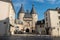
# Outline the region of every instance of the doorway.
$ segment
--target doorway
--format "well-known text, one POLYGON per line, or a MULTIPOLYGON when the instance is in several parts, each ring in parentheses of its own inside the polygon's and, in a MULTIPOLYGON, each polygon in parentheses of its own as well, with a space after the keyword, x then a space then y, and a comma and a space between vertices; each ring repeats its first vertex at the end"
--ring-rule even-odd
POLYGON ((29 29, 27 27, 26 32, 29 32, 29 29))

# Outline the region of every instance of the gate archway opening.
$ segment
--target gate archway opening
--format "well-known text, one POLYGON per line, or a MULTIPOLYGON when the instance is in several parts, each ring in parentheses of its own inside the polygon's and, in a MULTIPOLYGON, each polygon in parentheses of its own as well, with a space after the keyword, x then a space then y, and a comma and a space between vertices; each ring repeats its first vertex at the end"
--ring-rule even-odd
POLYGON ((27 27, 26 32, 29 32, 29 29, 27 27))

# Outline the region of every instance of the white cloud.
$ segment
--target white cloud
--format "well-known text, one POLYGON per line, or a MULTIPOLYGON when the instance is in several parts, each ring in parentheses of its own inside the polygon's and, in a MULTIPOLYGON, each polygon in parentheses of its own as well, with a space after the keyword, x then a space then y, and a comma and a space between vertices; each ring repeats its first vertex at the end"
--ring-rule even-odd
POLYGON ((30 1, 32 1, 42 3, 46 3, 46 2, 47 1, 47 3, 51 4, 60 4, 60 0, 21 0, 17 0, 14 2, 14 6, 20 6, 22 2, 24 5, 26 4, 30 1))
POLYGON ((54 2, 57 0, 48 0, 46 1, 54 2))
POLYGON ((59 4, 60 2, 60 0, 34 0, 32 1, 38 2, 45 3, 46 1, 51 4, 59 4))
POLYGON ((38 0, 36 1, 43 2, 44 2, 44 0, 38 0))
POLYGON ((49 2, 47 3, 54 4, 59 4, 60 2, 60 0, 46 0, 49 2))
POLYGON ((20 3, 14 3, 14 6, 20 6, 22 4, 20 3))
POLYGON ((17 0, 13 3, 14 5, 14 6, 18 7, 16 6, 21 6, 21 4, 26 4, 26 0, 17 0))
POLYGON ((60 4, 60 0, 56 2, 56 4, 60 4))
POLYGON ((44 0, 33 0, 36 2, 42 2, 43 4, 44 0))
POLYGON ((49 3, 54 4, 55 4, 57 0, 47 0, 49 3))

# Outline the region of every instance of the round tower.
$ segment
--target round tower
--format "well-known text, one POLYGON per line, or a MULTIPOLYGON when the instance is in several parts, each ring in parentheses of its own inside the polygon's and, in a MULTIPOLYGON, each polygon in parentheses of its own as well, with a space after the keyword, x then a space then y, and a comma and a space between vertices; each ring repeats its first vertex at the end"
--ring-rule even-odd
POLYGON ((35 10, 34 5, 32 5, 32 9, 30 14, 32 14, 32 17, 35 22, 37 22, 38 18, 38 17, 35 10))
POLYGON ((23 18, 25 14, 24 15, 24 11, 23 4, 21 4, 21 7, 19 12, 18 13, 18 19, 22 21, 23 21, 23 18))
POLYGON ((35 25, 38 19, 34 6, 35 5, 32 5, 32 9, 30 15, 31 13, 32 17, 33 21, 32 19, 33 25, 33 30, 35 30, 35 25))

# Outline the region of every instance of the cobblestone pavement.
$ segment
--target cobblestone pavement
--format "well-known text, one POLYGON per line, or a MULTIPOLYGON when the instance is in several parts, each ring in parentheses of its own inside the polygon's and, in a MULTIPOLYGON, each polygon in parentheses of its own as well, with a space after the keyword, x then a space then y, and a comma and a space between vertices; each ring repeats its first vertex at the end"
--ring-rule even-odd
POLYGON ((60 37, 56 37, 46 36, 42 35, 44 36, 2 36, 1 35, 0 40, 60 40, 60 37))

